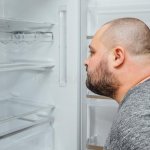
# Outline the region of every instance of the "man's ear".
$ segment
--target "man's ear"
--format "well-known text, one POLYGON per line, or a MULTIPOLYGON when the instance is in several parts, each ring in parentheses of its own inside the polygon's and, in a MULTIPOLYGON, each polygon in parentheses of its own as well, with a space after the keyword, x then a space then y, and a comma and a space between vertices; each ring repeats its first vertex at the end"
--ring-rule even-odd
POLYGON ((113 49, 113 54, 112 52, 113 58, 113 65, 115 68, 119 67, 124 63, 125 57, 125 50, 121 47, 117 47, 113 49))

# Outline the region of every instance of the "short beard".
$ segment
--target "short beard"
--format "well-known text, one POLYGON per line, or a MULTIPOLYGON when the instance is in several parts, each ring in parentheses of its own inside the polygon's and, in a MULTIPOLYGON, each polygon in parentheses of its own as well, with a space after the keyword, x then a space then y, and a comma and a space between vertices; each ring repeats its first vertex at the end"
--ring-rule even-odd
POLYGON ((98 67, 96 69, 92 75, 89 75, 88 73, 86 83, 87 88, 96 94, 105 96, 115 99, 117 90, 118 90, 119 85, 120 85, 118 80, 115 77, 108 69, 108 67, 107 62, 102 61, 98 67))

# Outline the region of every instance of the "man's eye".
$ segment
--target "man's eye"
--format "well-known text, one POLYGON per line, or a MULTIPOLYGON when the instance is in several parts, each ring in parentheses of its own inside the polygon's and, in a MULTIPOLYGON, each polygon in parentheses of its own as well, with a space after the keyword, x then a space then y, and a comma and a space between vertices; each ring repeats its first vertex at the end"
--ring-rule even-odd
POLYGON ((95 52, 91 51, 90 52, 90 56, 93 56, 95 52))

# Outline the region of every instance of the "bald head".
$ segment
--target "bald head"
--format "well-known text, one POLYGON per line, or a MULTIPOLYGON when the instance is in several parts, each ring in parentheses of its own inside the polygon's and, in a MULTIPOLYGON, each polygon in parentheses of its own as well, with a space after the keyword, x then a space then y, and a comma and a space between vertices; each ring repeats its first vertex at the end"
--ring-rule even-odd
POLYGON ((107 23, 98 31, 99 37, 100 39, 107 48, 108 46, 108 49, 111 49, 117 46, 122 46, 127 49, 129 53, 137 55, 150 54, 150 30, 146 24, 140 20, 135 18, 121 18, 114 20, 107 23))

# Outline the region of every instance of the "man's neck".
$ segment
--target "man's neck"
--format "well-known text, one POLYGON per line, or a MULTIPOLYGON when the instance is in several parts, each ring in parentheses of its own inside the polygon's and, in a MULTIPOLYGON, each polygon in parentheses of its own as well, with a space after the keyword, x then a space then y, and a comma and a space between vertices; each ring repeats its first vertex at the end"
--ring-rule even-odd
POLYGON ((124 84, 124 86, 120 87, 117 92, 116 95, 115 100, 118 101, 116 102, 120 104, 124 98, 127 92, 132 88, 144 82, 149 79, 150 79, 150 75, 145 76, 147 77, 142 78, 139 80, 135 82, 127 82, 131 84, 124 84))

